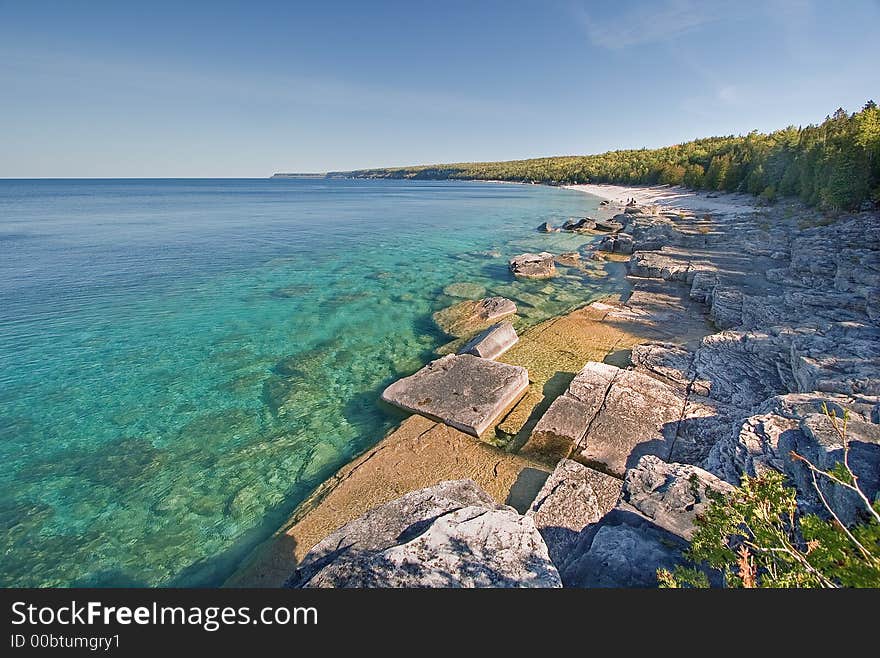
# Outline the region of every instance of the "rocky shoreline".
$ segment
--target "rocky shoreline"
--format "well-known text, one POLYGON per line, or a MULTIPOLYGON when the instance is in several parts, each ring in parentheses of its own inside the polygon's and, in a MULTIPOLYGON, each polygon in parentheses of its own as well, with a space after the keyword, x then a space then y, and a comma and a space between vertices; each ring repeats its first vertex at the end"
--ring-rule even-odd
MULTIPOLYGON (((483 328, 485 333, 465 346, 468 353, 433 363, 411 396, 396 389, 386 399, 423 415, 412 415, 370 451, 342 469, 299 507, 293 518, 228 581, 229 586, 592 586, 656 586, 656 570, 680 563, 697 514, 713 491, 726 491, 745 474, 775 467, 797 487, 802 508, 814 510, 818 502, 804 467, 787 456, 793 448, 821 466, 832 464, 843 448, 821 411, 822 403, 850 413, 853 467, 869 497, 880 491, 880 229, 876 211, 830 218, 791 202, 763 209, 713 200, 700 209, 700 198, 678 208, 654 195, 655 204, 608 202, 597 222, 573 222, 564 229, 606 234, 587 258, 626 260, 632 291, 625 300, 605 299, 511 336, 512 327, 499 329, 511 310, 500 298, 463 302, 471 315, 445 314, 461 343, 483 328), (494 403, 483 407, 490 388, 494 403)), ((552 254, 525 254, 510 261, 513 276, 554 276, 552 254)), ((854 520, 855 508, 841 492, 833 492, 844 517, 854 520)), ((643 190, 619 188, 639 202, 643 190)))

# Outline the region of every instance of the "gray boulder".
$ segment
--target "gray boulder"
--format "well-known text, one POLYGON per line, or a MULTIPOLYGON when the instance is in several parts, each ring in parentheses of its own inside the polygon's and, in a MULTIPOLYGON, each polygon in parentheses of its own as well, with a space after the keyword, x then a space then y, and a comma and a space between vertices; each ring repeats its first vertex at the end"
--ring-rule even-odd
MULTIPOLYGON (((762 408, 767 411, 745 418, 736 433, 718 442, 706 459, 705 468, 727 481, 738 485, 743 474, 755 476, 771 468, 788 475, 788 482, 797 489, 799 501, 807 510, 826 515, 813 483, 812 475, 806 465, 791 457, 792 451, 808 459, 820 469, 828 470, 843 460, 843 443, 828 417, 814 409, 821 405, 822 393, 782 395, 767 401, 762 408)), ((873 501, 880 492, 880 426, 855 412, 846 425, 850 451, 848 460, 862 490, 873 501)), ((854 493, 819 476, 818 482, 831 507, 844 523, 851 524, 862 518, 863 506, 854 493)), ((841 395, 830 401, 829 410, 848 406, 841 395)), ((863 403, 859 408, 867 411, 868 405, 863 403)))
POLYGON ((589 526, 580 535, 569 552, 569 556, 559 569, 564 588, 656 588, 658 583, 656 573, 659 568, 670 570, 685 562, 681 554, 689 546, 685 540, 661 528, 645 517, 632 510, 618 507, 605 516, 600 523, 589 526))
POLYGON ((529 383, 527 370, 522 367, 496 362, 466 354, 445 356, 430 363, 414 374, 394 382, 384 390, 381 397, 386 402, 444 423, 469 434, 479 437, 526 392, 529 383))
POLYGON ((547 233, 558 232, 560 229, 554 227, 548 222, 544 222, 536 228, 538 231, 547 233))
POLYGON ((625 224, 612 219, 610 220, 596 220, 593 228, 598 231, 614 232, 618 232, 622 230, 625 224))
POLYGON ((549 558, 546 546, 531 517, 519 515, 513 508, 497 504, 471 480, 443 482, 435 486, 412 492, 377 508, 347 524, 318 543, 305 557, 287 583, 286 587, 343 587, 348 588, 391 587, 560 587, 559 574, 549 558))
POLYGON ((632 255, 634 246, 632 235, 625 233, 618 233, 613 235, 609 235, 602 238, 597 247, 598 250, 610 253, 616 253, 624 255, 632 255))
POLYGON ((556 275, 556 269, 553 255, 547 252, 542 252, 538 254, 527 253, 516 256, 509 261, 509 269, 516 276, 527 278, 549 278, 556 275))
POLYGON ((501 322, 490 327, 466 344, 458 353, 463 354, 469 354, 486 359, 495 359, 516 344, 519 338, 511 322, 501 322))
POLYGON ((664 529, 688 540, 692 539, 695 518, 711 503, 711 493, 724 495, 733 492, 733 487, 711 473, 693 465, 665 462, 654 456, 649 455, 641 458, 636 467, 628 470, 625 478, 621 500, 664 529))
POLYGON ((653 456, 645 456, 627 473, 618 505, 597 523, 587 526, 578 536, 560 567, 560 573, 565 587, 657 587, 656 571, 660 568, 671 570, 685 561, 682 554, 694 532, 694 518, 710 503, 712 491, 724 495, 733 488, 706 471, 690 465, 667 463, 653 456))

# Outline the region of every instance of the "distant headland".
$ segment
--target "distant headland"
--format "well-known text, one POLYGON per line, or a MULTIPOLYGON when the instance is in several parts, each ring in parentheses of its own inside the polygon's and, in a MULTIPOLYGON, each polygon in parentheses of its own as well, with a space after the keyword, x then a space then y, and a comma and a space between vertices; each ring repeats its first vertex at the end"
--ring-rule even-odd
POLYGON ((307 173, 285 172, 280 172, 278 173, 274 173, 270 178, 294 178, 301 179, 305 178, 310 179, 324 178, 328 175, 322 172, 316 173, 307 173))

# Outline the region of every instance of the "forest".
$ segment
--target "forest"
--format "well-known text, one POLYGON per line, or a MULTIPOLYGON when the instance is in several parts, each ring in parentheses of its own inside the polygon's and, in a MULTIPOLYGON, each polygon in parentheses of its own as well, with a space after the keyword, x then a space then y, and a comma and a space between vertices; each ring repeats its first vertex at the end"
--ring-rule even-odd
POLYGON ((830 210, 852 210, 867 203, 880 203, 880 109, 870 100, 860 111, 850 114, 840 108, 818 125, 792 126, 766 134, 753 131, 746 135, 703 138, 665 148, 612 151, 596 155, 550 157, 499 162, 445 164, 338 172, 330 172, 328 176, 373 178, 498 180, 559 185, 581 183, 646 184, 683 185, 694 189, 750 193, 769 203, 783 196, 798 196, 807 204, 830 210))

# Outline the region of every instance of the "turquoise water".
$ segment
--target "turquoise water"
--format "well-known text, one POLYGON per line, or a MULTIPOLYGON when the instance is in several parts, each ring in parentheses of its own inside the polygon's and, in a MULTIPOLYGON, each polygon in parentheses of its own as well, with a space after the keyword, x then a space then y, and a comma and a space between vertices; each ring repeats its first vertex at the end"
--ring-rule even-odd
POLYGON ((0 484, 0 584, 7 586, 219 585, 256 543, 265 538, 316 485, 380 438, 400 417, 376 403, 382 386, 421 367, 446 339, 433 326, 430 313, 458 300, 442 293, 450 283, 471 283, 474 291, 507 296, 518 302, 525 325, 581 304, 609 288, 609 281, 572 268, 552 282, 515 282, 506 271, 506 257, 527 250, 574 251, 591 239, 581 235, 536 233, 536 225, 594 212, 598 200, 576 192, 547 187, 456 182, 309 180, 167 180, 11 181, 0 181, 0 484))

